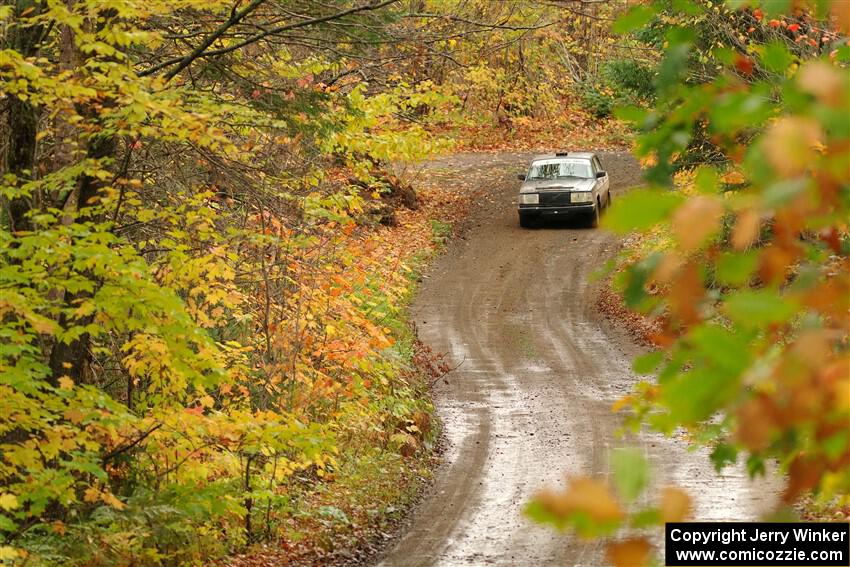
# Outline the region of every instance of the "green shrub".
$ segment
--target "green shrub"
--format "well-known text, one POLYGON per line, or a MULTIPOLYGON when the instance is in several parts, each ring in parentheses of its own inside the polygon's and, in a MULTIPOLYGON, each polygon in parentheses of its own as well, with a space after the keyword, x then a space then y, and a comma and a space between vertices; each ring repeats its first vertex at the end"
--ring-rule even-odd
POLYGON ((596 76, 587 80, 579 86, 579 94, 582 106, 599 118, 610 116, 615 106, 648 106, 654 99, 654 72, 648 67, 632 60, 609 61, 603 65, 596 76))

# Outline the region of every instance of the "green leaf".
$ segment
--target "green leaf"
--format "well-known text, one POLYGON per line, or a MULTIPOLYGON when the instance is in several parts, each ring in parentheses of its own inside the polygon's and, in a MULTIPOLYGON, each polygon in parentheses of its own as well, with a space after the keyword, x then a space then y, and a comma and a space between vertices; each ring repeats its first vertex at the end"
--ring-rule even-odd
POLYGON ((660 254, 655 253, 649 256, 638 263, 630 265, 623 274, 626 283, 623 293, 624 301, 627 307, 634 309, 639 309, 646 298, 645 285, 650 275, 652 274, 661 258, 660 254))
POLYGON ((698 15, 703 12, 703 4, 691 0, 673 0, 673 10, 692 16, 698 15))
POLYGON ((823 451, 830 459, 835 460, 841 457, 844 453, 850 440, 850 433, 846 430, 841 430, 826 439, 822 441, 823 451))
POLYGON ((539 524, 551 526, 559 530, 564 530, 570 523, 568 518, 552 513, 538 500, 533 500, 526 505, 523 513, 530 519, 539 524))
POLYGON ((661 524, 662 517, 659 509, 655 508, 649 508, 638 511, 631 516, 631 526, 634 528, 639 529, 661 524))
POLYGON ((603 225, 616 232, 623 233, 650 228, 668 218, 672 211, 684 201, 683 195, 671 191, 652 189, 637 189, 627 193, 622 197, 616 200, 608 213, 603 219, 603 225))
POLYGON ((657 9, 653 6, 637 6, 618 18, 612 26, 613 33, 623 35, 633 31, 651 21, 655 15, 657 9))
POLYGON ((773 42, 766 45, 763 50, 761 57, 762 65, 769 70, 778 74, 783 75, 793 62, 793 56, 782 42, 773 42))
POLYGON ((647 110, 636 106, 618 106, 613 109, 614 116, 620 120, 633 123, 637 126, 641 126, 645 121, 650 113, 647 110))
POLYGON ((750 365, 751 355, 748 350, 748 344, 745 337, 731 330, 716 325, 704 324, 704 325, 693 328, 687 336, 687 341, 694 349, 694 354, 699 356, 701 364, 708 367, 715 373, 722 373, 734 377, 738 376, 750 365))
POLYGON ((708 166, 702 166, 697 169, 695 179, 695 186, 700 193, 707 194, 715 194, 717 191, 719 180, 719 176, 717 171, 714 167, 708 166))
POLYGON ((611 462, 614 484, 620 496, 626 501, 632 501, 641 494, 648 484, 650 476, 649 466, 642 451, 632 448, 621 448, 613 451, 611 455, 611 462))
POLYGON ((718 473, 727 466, 734 465, 737 461, 738 450, 732 445, 725 443, 720 443, 715 446, 710 455, 710 458, 714 465, 715 469, 718 473))
POLYGON ((758 5, 763 8, 766 14, 770 16, 777 16, 789 13, 791 8, 791 0, 762 0, 758 5))
POLYGON ((746 461, 746 469, 751 479, 757 476, 763 476, 766 472, 766 468, 764 460, 760 455, 754 454, 750 454, 746 461))
POLYGON ((734 322, 744 327, 762 327, 769 324, 785 322, 794 315, 797 309, 797 303, 789 298, 781 296, 776 292, 769 290, 742 290, 728 295, 724 302, 724 311, 734 322))
POLYGON ((778 208, 787 204, 799 195, 808 187, 809 183, 808 179, 791 179, 776 183, 765 189, 762 195, 762 202, 766 208, 778 208))
POLYGON ((662 397, 662 404, 669 409, 671 419, 676 423, 689 425, 697 423, 708 418, 718 411, 723 405, 736 395, 738 382, 731 375, 717 372, 711 369, 703 367, 697 367, 681 374, 664 386, 662 397))
POLYGON ((656 84, 660 94, 669 93, 672 89, 687 74, 687 62, 690 52, 691 45, 687 42, 682 42, 675 45, 670 45, 656 77, 656 84))
POLYGON ((663 351, 655 351, 636 357, 633 362, 633 369, 636 373, 644 375, 652 373, 662 361, 664 357, 663 351))
POLYGON ((755 251, 742 252, 744 253, 726 252, 720 255, 716 263, 716 278, 720 284, 728 286, 741 286, 745 285, 750 281, 758 263, 758 257, 755 251))
POLYGON ((0 515, 0 531, 9 532, 15 531, 17 524, 13 520, 8 517, 4 515, 0 515))
POLYGON ((752 357, 747 349, 748 344, 746 337, 716 325, 705 324, 691 330, 684 342, 691 347, 689 358, 691 362, 689 369, 683 369, 666 383, 662 392, 663 403, 670 411, 670 417, 678 423, 692 424, 707 419, 735 397, 740 386, 742 374, 749 366, 752 357))

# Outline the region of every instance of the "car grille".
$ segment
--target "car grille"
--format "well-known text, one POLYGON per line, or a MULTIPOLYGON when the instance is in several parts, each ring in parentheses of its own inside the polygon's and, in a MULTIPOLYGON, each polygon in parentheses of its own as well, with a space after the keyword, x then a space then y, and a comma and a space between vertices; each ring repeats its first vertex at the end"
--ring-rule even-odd
POLYGON ((565 206, 570 205, 570 192, 539 192, 539 202, 540 206, 565 206))

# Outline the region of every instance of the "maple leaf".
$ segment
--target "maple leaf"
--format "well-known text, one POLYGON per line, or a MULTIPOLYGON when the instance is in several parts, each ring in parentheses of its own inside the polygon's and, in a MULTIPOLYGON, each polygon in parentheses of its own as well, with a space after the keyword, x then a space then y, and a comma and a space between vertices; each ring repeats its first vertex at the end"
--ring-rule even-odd
POLYGON ((611 543, 606 546, 606 556, 614 567, 643 567, 649 564, 649 560, 652 548, 651 544, 644 538, 633 538, 621 542, 611 543))
POLYGON ((692 511, 691 500, 687 493, 680 489, 675 487, 667 487, 662 490, 660 508, 662 522, 666 523, 671 522, 681 522, 688 519, 692 511))
POLYGON ((18 508, 19 504, 17 497, 13 494, 8 493, 0 494, 0 509, 6 511, 10 511, 18 508))

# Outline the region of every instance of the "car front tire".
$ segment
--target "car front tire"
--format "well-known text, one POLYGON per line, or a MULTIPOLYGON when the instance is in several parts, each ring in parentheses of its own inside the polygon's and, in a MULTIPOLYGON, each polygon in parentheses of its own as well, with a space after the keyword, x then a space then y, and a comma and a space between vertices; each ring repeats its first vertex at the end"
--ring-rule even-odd
POLYGON ((600 214, 600 204, 598 200, 594 208, 592 213, 590 213, 588 220, 588 224, 590 228, 596 228, 599 226, 600 214))

